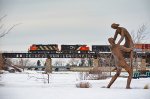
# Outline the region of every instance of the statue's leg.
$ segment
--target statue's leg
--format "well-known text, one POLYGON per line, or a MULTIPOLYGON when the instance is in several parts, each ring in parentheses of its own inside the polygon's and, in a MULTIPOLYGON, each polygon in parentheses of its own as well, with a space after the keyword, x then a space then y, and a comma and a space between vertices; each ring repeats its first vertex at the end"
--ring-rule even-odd
POLYGON ((117 69, 117 67, 115 67, 112 71, 118 70, 117 69))
POLYGON ((124 69, 128 72, 129 76, 128 76, 126 88, 129 89, 130 89, 130 85, 132 78, 133 73, 133 69, 127 64, 126 64, 124 69))
POLYGON ((132 65, 133 61, 133 51, 131 51, 130 54, 130 65, 132 69, 133 67, 132 65))
POLYGON ((113 76, 110 82, 107 87, 108 88, 112 87, 111 86, 120 74, 121 72, 121 68, 117 68, 116 74, 113 76))

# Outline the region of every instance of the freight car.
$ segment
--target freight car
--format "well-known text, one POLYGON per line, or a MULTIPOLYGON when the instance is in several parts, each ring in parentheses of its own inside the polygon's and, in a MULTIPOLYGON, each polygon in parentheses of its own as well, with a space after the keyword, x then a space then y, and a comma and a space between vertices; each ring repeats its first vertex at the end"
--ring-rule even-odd
POLYGON ((92 52, 97 52, 95 53, 104 52, 110 52, 110 46, 108 45, 92 45, 92 52))

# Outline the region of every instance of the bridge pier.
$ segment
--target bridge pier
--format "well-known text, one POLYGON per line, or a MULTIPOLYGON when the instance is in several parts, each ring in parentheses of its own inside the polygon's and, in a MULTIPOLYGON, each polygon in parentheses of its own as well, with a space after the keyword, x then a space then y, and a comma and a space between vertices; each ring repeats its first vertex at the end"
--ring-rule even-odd
POLYGON ((93 59, 93 66, 95 67, 99 67, 100 66, 99 62, 100 64, 99 59, 98 57, 97 59, 93 59))
POLYGON ((141 61, 141 67, 140 65, 141 69, 142 70, 146 70, 146 59, 144 57, 141 61))
POLYGON ((48 74, 52 73, 52 59, 51 58, 47 58, 45 64, 45 72, 48 74))
POLYGON ((49 83, 50 77, 50 73, 52 73, 52 59, 48 57, 46 60, 45 65, 45 71, 48 77, 47 81, 48 79, 48 83, 49 83))
POLYGON ((0 53, 0 70, 2 70, 4 65, 4 59, 2 55, 2 53, 0 53))

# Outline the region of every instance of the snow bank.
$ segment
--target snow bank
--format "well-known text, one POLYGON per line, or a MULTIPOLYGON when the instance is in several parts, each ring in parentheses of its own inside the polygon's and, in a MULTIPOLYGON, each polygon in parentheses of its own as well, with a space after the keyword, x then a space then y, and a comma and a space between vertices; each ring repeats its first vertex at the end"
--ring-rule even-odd
POLYGON ((47 80, 47 75, 40 72, 35 72, 27 71, 29 72, 12 74, 10 73, 6 73, 1 76, 0 85, 0 99, 150 99, 150 89, 143 89, 146 84, 150 84, 150 78, 147 78, 133 79, 131 85, 132 89, 125 89, 126 83, 127 78, 118 78, 115 83, 114 83, 110 89, 105 88, 101 88, 107 85, 110 80, 110 78, 109 78, 105 80, 87 80, 84 82, 88 82, 93 86, 90 88, 76 88, 76 84, 80 82, 83 82, 78 79, 78 73, 74 72, 54 72, 50 77, 50 82, 48 85, 47 80))

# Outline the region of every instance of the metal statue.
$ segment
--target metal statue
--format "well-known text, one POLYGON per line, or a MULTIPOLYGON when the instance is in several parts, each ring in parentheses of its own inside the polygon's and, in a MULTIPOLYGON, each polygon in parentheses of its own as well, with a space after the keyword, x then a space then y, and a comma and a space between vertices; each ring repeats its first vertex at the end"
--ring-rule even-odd
POLYGON ((115 69, 117 70, 115 75, 112 78, 110 82, 107 87, 107 88, 111 88, 110 87, 114 82, 120 74, 121 73, 121 69, 123 68, 128 72, 129 76, 128 76, 126 88, 128 89, 130 88, 130 84, 132 79, 133 71, 132 63, 133 57, 133 50, 134 44, 131 36, 128 31, 124 28, 123 27, 119 27, 119 24, 114 23, 110 26, 114 29, 116 29, 115 36, 114 34, 114 38, 109 38, 108 40, 110 44, 110 48, 113 56, 114 56, 116 68, 115 69), (126 52, 130 53, 130 66, 127 64, 124 58, 124 53, 128 53, 126 52), (115 43, 117 37, 119 33, 121 37, 117 43, 115 43), (123 46, 120 45, 124 38, 125 40, 125 42, 123 46))
POLYGON ((133 72, 132 67, 129 66, 126 62, 122 53, 122 50, 126 51, 124 52, 128 52, 132 51, 132 48, 128 48, 118 45, 120 44, 115 44, 115 40, 113 38, 109 38, 108 41, 109 41, 112 54, 114 57, 116 65, 116 69, 115 67, 116 71, 116 73, 112 78, 110 82, 107 87, 107 88, 111 88, 110 87, 114 82, 120 74, 123 67, 128 73, 130 75, 128 76, 126 88, 129 89, 130 87, 131 80, 132 78, 132 74, 133 72))
MULTIPOLYGON (((120 45, 124 38, 125 40, 125 42, 123 46, 127 48, 132 48, 132 50, 134 48, 134 44, 132 38, 130 34, 127 30, 128 29, 126 29, 123 27, 119 27, 119 24, 114 23, 110 26, 114 29, 116 29, 116 31, 114 36, 114 40, 115 42, 118 35, 119 33, 121 37, 119 40, 117 44, 119 44, 120 45)), ((130 52, 130 66, 132 67, 133 54, 133 50, 130 52)))

